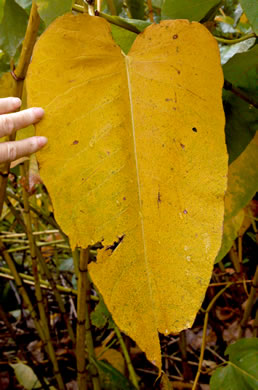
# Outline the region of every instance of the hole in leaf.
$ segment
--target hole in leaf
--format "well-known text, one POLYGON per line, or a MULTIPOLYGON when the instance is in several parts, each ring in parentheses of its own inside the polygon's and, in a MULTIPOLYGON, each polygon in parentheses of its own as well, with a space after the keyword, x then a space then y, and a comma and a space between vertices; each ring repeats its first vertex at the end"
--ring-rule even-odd
POLYGON ((125 236, 125 234, 123 235, 117 238, 119 239, 112 244, 113 245, 107 246, 106 250, 111 250, 113 253, 115 249, 120 245, 123 240, 125 236))

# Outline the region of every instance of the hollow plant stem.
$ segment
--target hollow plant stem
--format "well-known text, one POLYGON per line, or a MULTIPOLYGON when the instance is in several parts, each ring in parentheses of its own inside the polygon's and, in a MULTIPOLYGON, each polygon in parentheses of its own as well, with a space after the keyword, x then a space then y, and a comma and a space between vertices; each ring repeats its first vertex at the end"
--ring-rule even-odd
MULTIPOLYGON (((32 1, 32 5, 26 32, 22 47, 21 55, 20 56, 17 67, 13 72, 15 80, 15 85, 13 95, 17 97, 22 98, 23 89, 23 85, 32 53, 36 40, 39 26, 40 22, 40 18, 37 11, 37 7, 35 1, 32 1)), ((0 173, 0 215, 2 214, 2 210, 6 192, 6 190, 10 168, 10 162, 1 164, 0 173)), ((15 134, 9 137, 9 141, 13 141, 15 138, 15 134)))
MULTIPOLYGON (((95 349, 94 347, 93 338, 91 330, 90 311, 91 288, 91 284, 89 275, 88 270, 88 266, 85 274, 86 278, 86 317, 85 321, 86 331, 86 345, 88 356, 89 365, 89 369, 91 376, 94 390, 101 390, 99 374, 97 367, 93 364, 92 364, 96 359, 95 349)), ((87 258, 89 261, 89 254, 90 252, 88 247, 87 252, 87 258)), ((88 260, 87 263, 88 265, 88 260)))
POLYGON ((38 270, 37 257, 37 249, 32 232, 32 227, 28 196, 28 194, 26 190, 27 186, 27 173, 24 164, 20 165, 21 176, 24 176, 25 182, 22 188, 24 207, 24 221, 29 242, 30 249, 32 270, 34 278, 35 286, 35 294, 39 311, 40 316, 46 337, 47 349, 50 358, 52 363, 56 379, 58 384, 58 388, 61 390, 65 389, 62 377, 59 370, 59 367, 54 348, 51 339, 47 316, 45 310, 43 302, 43 297, 40 282, 38 270))
POLYGON ((81 249, 78 271, 78 281, 77 285, 78 290, 77 303, 77 317, 76 340, 76 350, 77 372, 77 378, 78 390, 87 390, 87 376, 86 365, 85 342, 85 335, 86 327, 85 329, 86 317, 86 292, 87 284, 86 279, 87 267, 89 256, 89 248, 85 249, 81 249))
POLYGON ((65 309, 64 303, 62 298, 58 290, 57 285, 45 261, 43 258, 39 248, 36 248, 37 256, 42 269, 48 281, 54 295, 60 311, 66 325, 70 339, 72 340, 73 344, 75 344, 75 336, 71 325, 69 320, 69 316, 65 309))
POLYGON ((187 382, 192 379, 192 372, 190 367, 188 363, 187 352, 187 346, 186 333, 185 331, 181 331, 179 335, 179 347, 182 357, 182 363, 183 375, 185 382, 187 382))
POLYGON ((121 333, 119 329, 115 323, 113 323, 113 327, 119 342, 125 359, 128 369, 130 377, 130 379, 134 386, 137 390, 139 389, 139 387, 136 374, 134 370, 130 356, 124 341, 121 333))
POLYGON ((87 388, 86 354, 85 353, 85 340, 88 356, 89 366, 94 390, 100 390, 100 383, 97 368, 91 363, 96 359, 92 335, 91 333, 90 314, 90 281, 88 275, 89 247, 86 249, 81 249, 78 270, 78 286, 77 309, 77 322, 76 345, 77 367, 78 389, 83 390, 87 388))
MULTIPOLYGON (((61 293, 65 294, 69 294, 77 296, 77 290, 76 290, 72 288, 66 287, 56 284, 56 287, 61 293)), ((19 273, 19 275, 23 282, 28 284, 34 286, 34 277, 23 273, 19 273)), ((11 271, 8 268, 0 267, 0 272, 1 272, 0 276, 9 279, 13 279, 15 278, 11 275, 11 271)), ((40 281, 41 288, 52 290, 52 287, 51 287, 49 282, 44 280, 39 279, 41 280, 40 281)), ((93 301, 99 302, 99 298, 95 295, 91 295, 90 298, 93 301)))

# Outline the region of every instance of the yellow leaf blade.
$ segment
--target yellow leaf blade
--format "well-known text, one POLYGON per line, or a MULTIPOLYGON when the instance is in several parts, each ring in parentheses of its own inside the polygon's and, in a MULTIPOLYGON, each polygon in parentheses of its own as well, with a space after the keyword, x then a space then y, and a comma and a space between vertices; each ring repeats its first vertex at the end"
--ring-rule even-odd
POLYGON ((161 362, 158 331, 166 334, 179 331, 191 325, 203 299, 209 280, 214 259, 220 246, 222 231, 224 194, 226 185, 227 157, 224 136, 224 117, 221 98, 223 80, 216 43, 208 31, 201 25, 183 20, 163 22, 159 25, 152 25, 137 37, 127 57, 113 42, 108 24, 104 20, 86 15, 66 15, 54 22, 38 42, 29 71, 28 86, 30 104, 43 106, 46 111, 45 119, 37 125, 37 134, 49 136, 49 145, 38 154, 41 175, 51 195, 57 220, 70 239, 71 245, 85 247, 100 240, 105 247, 98 253, 97 263, 90 264, 90 273, 119 327, 133 338, 155 364, 160 368, 161 362))

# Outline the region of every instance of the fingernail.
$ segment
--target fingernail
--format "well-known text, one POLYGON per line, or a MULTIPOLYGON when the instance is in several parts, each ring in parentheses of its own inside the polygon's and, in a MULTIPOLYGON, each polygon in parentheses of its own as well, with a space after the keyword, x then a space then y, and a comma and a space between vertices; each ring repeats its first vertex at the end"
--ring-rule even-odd
POLYGON ((43 108, 39 107, 34 107, 33 110, 37 119, 40 119, 42 116, 43 118, 44 112, 43 108))
POLYGON ((12 98, 13 104, 16 106, 14 107, 19 107, 21 104, 21 99, 17 98, 18 97, 14 97, 12 98))
POLYGON ((47 138, 43 136, 38 136, 37 139, 38 146, 41 148, 42 147, 48 142, 47 138))

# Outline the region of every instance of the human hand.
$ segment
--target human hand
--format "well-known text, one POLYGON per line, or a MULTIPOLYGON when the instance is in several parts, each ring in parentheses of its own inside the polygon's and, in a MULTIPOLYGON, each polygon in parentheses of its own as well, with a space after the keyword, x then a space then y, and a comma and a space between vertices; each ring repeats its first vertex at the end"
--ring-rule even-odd
MULTIPOLYGON (((0 99, 0 137, 9 136, 18 130, 28 126, 37 122, 43 117, 45 111, 41 108, 31 108, 18 112, 13 112, 21 106, 21 100, 18 98, 9 97, 0 99)), ((15 141, 11 141, 0 143, 0 163, 6 162, 10 162, 19 158, 26 156, 35 152, 42 148, 47 142, 47 137, 35 136, 23 140, 15 141)))

